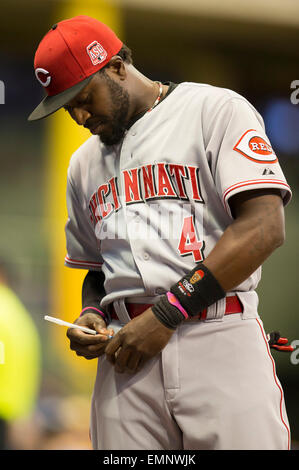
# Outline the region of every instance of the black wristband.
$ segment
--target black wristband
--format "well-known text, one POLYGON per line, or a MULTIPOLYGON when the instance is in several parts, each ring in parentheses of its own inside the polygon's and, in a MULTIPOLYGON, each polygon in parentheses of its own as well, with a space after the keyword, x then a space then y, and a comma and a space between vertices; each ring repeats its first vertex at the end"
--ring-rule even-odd
POLYGON ((167 295, 163 296, 151 309, 159 321, 160 321, 167 327, 174 330, 181 322, 185 320, 187 313, 190 317, 199 315, 206 308, 227 295, 216 279, 206 266, 202 264, 198 264, 192 271, 187 274, 177 283, 170 288, 170 292, 175 296, 175 300, 180 304, 176 306, 176 302, 172 302, 167 295))
POLYGON ((152 308, 153 313, 154 313, 158 320, 162 322, 165 326, 171 329, 175 329, 184 319, 183 314, 174 306, 170 304, 166 295, 163 295, 159 300, 152 308))
POLYGON ((170 290, 175 296, 183 307, 191 317, 197 315, 209 306, 227 295, 217 280, 205 265, 201 263, 196 266, 192 271, 187 274, 177 283, 172 286, 170 290))

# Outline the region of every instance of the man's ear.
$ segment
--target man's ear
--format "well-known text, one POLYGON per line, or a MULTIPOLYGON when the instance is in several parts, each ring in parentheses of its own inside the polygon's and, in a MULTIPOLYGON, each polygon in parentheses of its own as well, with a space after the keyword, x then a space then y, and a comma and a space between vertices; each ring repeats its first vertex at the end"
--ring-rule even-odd
POLYGON ((110 72, 110 73, 115 74, 119 77, 118 78, 122 80, 126 78, 127 74, 126 68, 123 59, 119 56, 116 55, 111 58, 109 62, 106 66, 105 69, 110 72))

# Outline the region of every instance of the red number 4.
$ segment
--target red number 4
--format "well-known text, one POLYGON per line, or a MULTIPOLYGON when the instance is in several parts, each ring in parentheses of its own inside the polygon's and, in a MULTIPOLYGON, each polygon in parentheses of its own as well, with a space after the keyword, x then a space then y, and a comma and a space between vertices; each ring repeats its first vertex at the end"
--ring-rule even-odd
POLYGON ((189 216, 184 218, 182 230, 179 244, 178 249, 182 257, 192 253, 195 262, 200 262, 204 260, 203 252, 204 246, 204 242, 198 240, 195 229, 194 223, 193 216, 189 216))

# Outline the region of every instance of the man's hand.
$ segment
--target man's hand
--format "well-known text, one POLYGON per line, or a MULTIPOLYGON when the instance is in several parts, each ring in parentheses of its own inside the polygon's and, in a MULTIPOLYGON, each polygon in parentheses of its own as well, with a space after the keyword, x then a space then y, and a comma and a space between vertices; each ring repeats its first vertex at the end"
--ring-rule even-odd
POLYGON ((134 373, 140 370, 147 361, 159 353, 167 344, 175 330, 169 329, 160 322, 150 308, 129 322, 116 334, 114 338, 110 340, 106 348, 106 357, 115 367, 116 372, 123 373, 123 372, 134 373))
POLYGON ((98 357, 105 353, 105 348, 110 341, 107 335, 113 336, 114 332, 112 329, 106 329, 106 323, 99 315, 92 313, 87 313, 80 317, 73 323, 96 330, 98 334, 96 335, 92 335, 75 328, 69 328, 67 331, 67 336, 70 340, 70 349, 76 352, 77 356, 82 356, 88 359, 93 359, 98 357))

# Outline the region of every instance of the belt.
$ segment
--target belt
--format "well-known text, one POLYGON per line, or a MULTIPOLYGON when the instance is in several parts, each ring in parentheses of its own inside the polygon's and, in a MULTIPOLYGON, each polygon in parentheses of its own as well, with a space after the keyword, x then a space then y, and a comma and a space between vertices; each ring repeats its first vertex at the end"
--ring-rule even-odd
MULTIPOLYGON (((238 313, 243 313, 243 307, 236 294, 235 296, 230 296, 226 297, 226 306, 224 315, 228 315, 238 313)), ((143 304, 133 303, 129 303, 125 303, 126 308, 129 315, 131 319, 135 318, 146 310, 155 304, 143 304)), ((196 316, 191 317, 185 321, 196 319, 202 320, 206 319, 207 313, 207 309, 205 309, 196 316)), ((118 319, 117 315, 114 309, 113 304, 111 304, 110 309, 110 314, 112 319, 118 319)))

